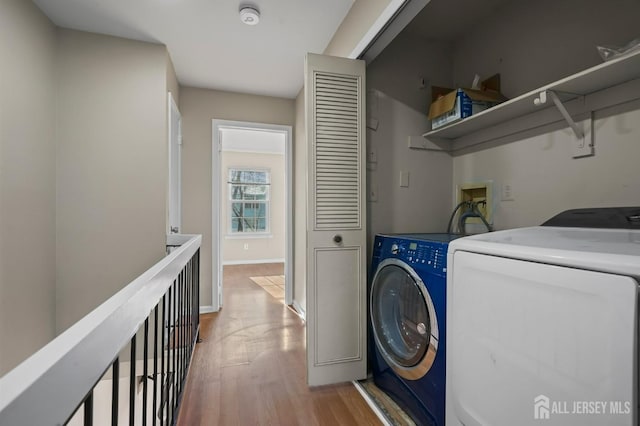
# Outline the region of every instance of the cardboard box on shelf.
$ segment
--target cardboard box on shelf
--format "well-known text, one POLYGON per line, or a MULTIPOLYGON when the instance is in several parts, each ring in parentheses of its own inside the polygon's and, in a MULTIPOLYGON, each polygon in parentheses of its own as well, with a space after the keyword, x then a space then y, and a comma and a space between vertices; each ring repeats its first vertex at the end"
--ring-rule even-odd
POLYGON ((502 102, 507 99, 500 92, 500 76, 497 74, 482 82, 481 90, 463 88, 453 89, 438 87, 432 87, 432 97, 433 101, 430 107, 428 116, 431 120, 432 130, 465 118, 478 113, 502 102))

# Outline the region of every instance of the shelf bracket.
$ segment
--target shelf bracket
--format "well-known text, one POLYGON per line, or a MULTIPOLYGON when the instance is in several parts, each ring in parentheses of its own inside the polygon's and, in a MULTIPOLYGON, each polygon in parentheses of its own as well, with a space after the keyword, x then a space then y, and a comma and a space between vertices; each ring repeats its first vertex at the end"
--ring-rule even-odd
POLYGON ((417 149, 429 151, 436 151, 449 152, 449 149, 445 147, 449 144, 442 141, 440 141, 434 138, 429 138, 427 139, 422 136, 408 136, 408 147, 411 149, 417 149))
MULTIPOLYGON (((575 122, 562 102, 554 91, 550 90, 546 90, 540 92, 538 97, 534 99, 534 105, 545 105, 550 98, 565 120, 574 132, 577 140, 574 144, 573 149, 573 158, 577 158, 594 155, 593 144, 593 132, 589 132, 589 141, 587 141, 587 137, 582 127, 575 122)), ((590 115, 588 121, 589 129, 592 125, 592 115, 590 115)))

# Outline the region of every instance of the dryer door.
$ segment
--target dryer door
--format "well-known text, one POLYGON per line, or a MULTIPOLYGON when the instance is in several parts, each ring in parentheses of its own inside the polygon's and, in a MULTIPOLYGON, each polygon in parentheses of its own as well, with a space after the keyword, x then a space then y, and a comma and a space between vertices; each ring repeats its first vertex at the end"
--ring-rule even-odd
POLYGON ((379 266, 373 280, 370 298, 370 307, 372 327, 376 344, 386 361, 397 374, 409 380, 417 380, 424 376, 432 366, 438 346, 438 327, 434 306, 422 280, 410 266, 397 259, 385 259, 379 266))

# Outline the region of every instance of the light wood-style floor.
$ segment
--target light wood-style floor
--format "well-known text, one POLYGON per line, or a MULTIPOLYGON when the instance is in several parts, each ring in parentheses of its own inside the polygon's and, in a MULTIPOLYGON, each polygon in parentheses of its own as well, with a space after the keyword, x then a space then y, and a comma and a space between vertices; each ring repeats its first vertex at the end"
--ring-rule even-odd
POLYGON ((250 277, 251 280, 262 288, 268 293, 275 298, 281 303, 284 304, 285 294, 285 279, 284 275, 277 275, 273 276, 264 276, 250 277))
POLYGON ((224 271, 224 307, 220 312, 201 316, 201 342, 196 347, 183 398, 178 425, 184 426, 203 425, 380 425, 379 421, 351 383, 310 389, 306 384, 305 330, 303 322, 289 309, 253 282, 248 277, 283 275, 281 264, 263 265, 225 266, 224 271))

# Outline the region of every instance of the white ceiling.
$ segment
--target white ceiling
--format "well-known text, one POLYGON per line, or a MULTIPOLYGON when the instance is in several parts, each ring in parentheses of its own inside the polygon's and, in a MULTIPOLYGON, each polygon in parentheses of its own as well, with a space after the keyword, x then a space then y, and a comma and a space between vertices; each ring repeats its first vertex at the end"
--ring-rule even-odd
POLYGON ((322 53, 355 0, 256 0, 251 3, 237 0, 33 0, 57 26, 163 44, 167 46, 181 85, 255 94, 292 98, 296 96, 303 84, 304 56, 306 52, 322 53), (261 12, 261 22, 255 26, 244 25, 239 18, 240 4, 256 6, 261 12))

